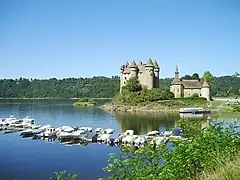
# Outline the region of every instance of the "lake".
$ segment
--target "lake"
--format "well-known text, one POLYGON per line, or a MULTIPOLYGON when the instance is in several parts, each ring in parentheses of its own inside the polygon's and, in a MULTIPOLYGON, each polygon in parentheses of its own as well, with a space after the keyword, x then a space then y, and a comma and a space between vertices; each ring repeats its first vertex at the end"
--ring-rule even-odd
MULTIPOLYGON (((109 153, 119 152, 119 148, 95 143, 84 146, 79 145, 67 146, 60 143, 56 140, 51 142, 46 140, 32 140, 32 138, 21 138, 18 133, 6 134, 0 133, 0 179, 9 180, 33 180, 40 180, 47 179, 57 171, 67 170, 68 173, 80 173, 79 179, 94 180, 100 177, 107 177, 107 174, 102 172, 102 168, 106 166, 109 153)), ((114 113, 116 114, 107 113, 98 108, 77 108, 73 106, 71 100, 0 100, 0 117, 7 117, 12 114, 18 117, 30 116, 34 118, 37 124, 51 124, 55 126, 65 125, 76 126, 89 126, 95 128, 99 127, 104 128, 111 128, 115 129, 115 135, 128 129, 133 129, 136 134, 143 134, 152 130, 168 130, 176 126, 176 121, 180 118, 178 114, 160 113, 142 113, 138 114, 128 113, 114 113)), ((237 118, 223 118, 231 122, 237 118)), ((202 119, 207 119, 205 115, 202 119)))

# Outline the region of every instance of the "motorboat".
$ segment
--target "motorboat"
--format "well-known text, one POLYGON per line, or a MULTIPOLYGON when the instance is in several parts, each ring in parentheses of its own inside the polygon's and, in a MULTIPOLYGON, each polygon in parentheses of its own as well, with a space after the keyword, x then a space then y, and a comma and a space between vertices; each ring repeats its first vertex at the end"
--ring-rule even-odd
POLYGON ((59 132, 55 134, 57 135, 57 136, 60 140, 63 139, 71 139, 73 137, 72 133, 66 132, 59 132))
POLYGON ((87 132, 92 132, 93 128, 89 127, 80 127, 79 130, 83 130, 87 132))
POLYGON ((155 130, 153 131, 151 131, 147 133, 147 136, 154 136, 159 135, 159 131, 155 130))
POLYGON ((104 131, 104 129, 102 128, 96 128, 95 131, 97 133, 103 133, 104 131))
POLYGON ((43 132, 41 134, 42 137, 49 137, 56 136, 57 131, 56 130, 55 128, 49 128, 47 129, 43 132))
POLYGON ((104 130, 104 133, 109 134, 113 134, 114 130, 115 129, 108 128, 104 130))
POLYGON ((212 112, 209 110, 205 110, 202 108, 180 108, 179 113, 185 113, 200 114, 207 114, 212 112))

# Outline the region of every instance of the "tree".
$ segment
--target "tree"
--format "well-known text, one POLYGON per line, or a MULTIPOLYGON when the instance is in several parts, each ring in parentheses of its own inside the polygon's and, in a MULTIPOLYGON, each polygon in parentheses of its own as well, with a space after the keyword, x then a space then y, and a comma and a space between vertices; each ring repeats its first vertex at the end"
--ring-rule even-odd
POLYGON ((192 76, 188 75, 186 75, 182 77, 182 79, 189 80, 193 79, 192 78, 192 76))
POLYGON ((203 76, 202 78, 202 82, 205 78, 209 84, 212 85, 213 81, 213 76, 210 71, 206 71, 203 76))
POLYGON ((193 79, 200 80, 199 74, 197 73, 193 73, 192 78, 193 79))
POLYGON ((137 77, 131 77, 127 82, 124 88, 130 92, 137 92, 142 90, 142 89, 137 77))

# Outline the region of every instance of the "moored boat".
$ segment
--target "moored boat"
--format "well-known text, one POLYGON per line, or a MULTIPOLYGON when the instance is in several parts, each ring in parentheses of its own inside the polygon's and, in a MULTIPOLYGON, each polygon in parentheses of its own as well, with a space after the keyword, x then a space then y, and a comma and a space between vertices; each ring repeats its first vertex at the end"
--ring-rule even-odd
POLYGON ((185 113, 200 114, 211 113, 211 111, 209 110, 205 110, 202 108, 181 108, 179 111, 179 113, 185 113))

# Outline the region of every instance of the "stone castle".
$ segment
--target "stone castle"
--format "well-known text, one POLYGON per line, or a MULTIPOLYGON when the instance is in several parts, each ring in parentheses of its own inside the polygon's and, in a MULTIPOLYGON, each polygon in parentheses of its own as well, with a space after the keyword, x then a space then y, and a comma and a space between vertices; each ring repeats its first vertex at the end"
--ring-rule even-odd
POLYGON ((199 97, 203 97, 207 99, 209 102, 210 98, 210 87, 208 83, 205 78, 203 84, 201 84, 199 80, 192 80, 180 79, 179 76, 178 66, 176 66, 175 76, 172 82, 171 81, 170 91, 174 93, 175 98, 188 97, 192 96, 194 94, 198 94, 199 97))
MULTIPOLYGON (((158 88, 159 88, 159 75, 160 69, 156 60, 153 62, 150 57, 145 65, 141 62, 138 64, 133 60, 130 65, 127 61, 126 64, 121 66, 120 71, 120 93, 123 86, 126 85, 127 81, 132 77, 137 77, 142 87, 145 87, 149 89, 158 88)), ((175 76, 172 82, 171 81, 170 91, 174 93, 174 98, 190 97, 194 94, 198 94, 199 97, 203 97, 207 99, 208 100, 210 100, 210 87, 207 81, 205 79, 202 85, 199 80, 190 80, 182 79, 182 81, 179 77, 178 67, 176 65, 176 69, 175 76)))
POLYGON ((129 66, 129 63, 128 62, 124 65, 121 66, 120 71, 120 89, 124 86, 129 78, 133 77, 137 77, 140 83, 143 87, 147 87, 148 89, 157 88, 159 87, 159 73, 160 69, 156 60, 153 62, 150 57, 145 65, 141 62, 138 64, 133 60, 129 66))

